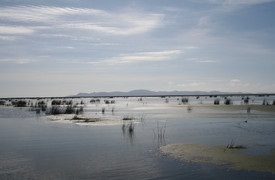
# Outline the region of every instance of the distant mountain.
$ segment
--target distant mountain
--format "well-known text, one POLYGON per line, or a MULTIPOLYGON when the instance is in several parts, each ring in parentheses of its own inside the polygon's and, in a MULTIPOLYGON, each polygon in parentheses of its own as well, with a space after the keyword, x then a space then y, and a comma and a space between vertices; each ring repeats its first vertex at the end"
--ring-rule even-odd
POLYGON ((172 96, 193 95, 211 95, 230 94, 242 94, 244 93, 238 92, 233 93, 214 91, 209 91, 211 92, 203 91, 159 91, 141 90, 131 90, 133 91, 125 92, 118 91, 108 92, 101 92, 83 93, 79 93, 76 95, 72 95, 75 97, 100 97, 119 96, 172 96))

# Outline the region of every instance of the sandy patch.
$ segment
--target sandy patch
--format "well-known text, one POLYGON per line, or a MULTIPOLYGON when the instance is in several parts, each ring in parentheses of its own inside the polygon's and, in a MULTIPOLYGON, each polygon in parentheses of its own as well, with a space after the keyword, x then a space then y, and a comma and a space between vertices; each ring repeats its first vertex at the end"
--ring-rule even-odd
POLYGON ((211 163, 219 165, 226 165, 232 168, 249 170, 262 171, 269 171, 275 173, 275 153, 274 149, 269 155, 254 155, 242 154, 240 149, 228 149, 224 146, 206 146, 194 144, 170 144, 160 148, 161 152, 174 158, 181 159, 179 160, 190 162, 207 163, 211 163))
POLYGON ((58 123, 72 123, 77 125, 92 126, 108 126, 121 125, 129 123, 135 123, 133 124, 140 123, 140 121, 136 120, 122 120, 117 117, 110 118, 106 117, 102 117, 98 116, 94 117, 89 117, 77 116, 77 118, 74 118, 75 115, 51 115, 46 117, 51 121, 58 123))

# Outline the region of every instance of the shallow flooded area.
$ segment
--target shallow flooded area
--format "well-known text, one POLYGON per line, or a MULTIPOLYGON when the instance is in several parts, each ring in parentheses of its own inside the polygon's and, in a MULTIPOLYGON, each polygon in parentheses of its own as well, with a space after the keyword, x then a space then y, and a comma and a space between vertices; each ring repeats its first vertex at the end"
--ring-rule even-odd
POLYGON ((190 162, 194 162, 211 163, 219 165, 226 165, 231 168, 240 169, 260 171, 266 171, 275 172, 275 159, 274 148, 269 154, 265 155, 253 155, 242 153, 240 149, 245 149, 246 147, 241 145, 229 147, 230 146, 205 146, 194 144, 170 144, 160 148, 161 152, 175 158, 177 158, 183 161, 190 162))
MULTIPOLYGON (((263 98, 256 98, 248 104, 243 104, 241 97, 232 97, 233 104, 225 105, 222 100, 218 106, 212 103, 217 98, 195 97, 189 97, 188 102, 183 102, 181 97, 149 97, 109 98, 105 97, 96 102, 96 98, 75 98, 70 100, 78 107, 83 107, 83 112, 78 114, 49 114, 48 110, 39 112, 31 110, 29 106, 23 107, 0 106, 0 179, 134 179, 251 179, 274 179, 275 119, 275 107, 272 103, 274 97, 268 97, 271 105, 262 105, 263 98), (228 145, 240 145, 246 148, 238 149, 227 149, 228 145)), ((46 102, 47 108, 51 107, 53 99, 39 99, 46 102)), ((29 99, 29 104, 35 104, 38 100, 29 99)))

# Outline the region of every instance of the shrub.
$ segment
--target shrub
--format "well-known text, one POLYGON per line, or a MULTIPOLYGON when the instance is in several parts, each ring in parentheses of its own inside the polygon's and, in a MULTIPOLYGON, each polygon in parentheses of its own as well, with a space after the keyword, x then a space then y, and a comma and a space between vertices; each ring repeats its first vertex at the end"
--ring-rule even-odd
POLYGON ((0 105, 5 105, 6 101, 2 100, 0 100, 0 105))
POLYGON ((244 100, 244 104, 249 104, 249 99, 251 98, 247 97, 245 98, 244 98, 243 102, 244 100))
POLYGON ((101 111, 102 111, 102 114, 105 114, 105 108, 103 107, 101 111))
POLYGON ((76 111, 76 109, 71 105, 69 105, 66 107, 65 114, 74 114, 76 111))
POLYGON ((91 99, 90 102, 91 103, 95 103, 97 101, 95 99, 91 99))
POLYGON ((27 102, 23 100, 18 100, 20 101, 13 101, 12 104, 16 107, 26 107, 27 103, 27 102))
POLYGON ((83 113, 84 109, 83 111, 83 107, 76 108, 78 107, 70 105, 69 105, 64 108, 64 107, 56 105, 52 106, 52 107, 47 109, 46 114, 51 115, 67 114, 78 114, 83 113))
POLYGON ((84 112, 84 109, 82 105, 80 108, 76 109, 76 114, 79 114, 84 112))
POLYGON ((39 101, 36 106, 37 107, 41 109, 42 111, 46 111, 47 105, 45 101, 39 101))
POLYGON ((181 102, 184 104, 188 103, 189 99, 188 101, 188 98, 183 98, 182 97, 181 102))
POLYGON ((68 105, 72 105, 73 104, 72 100, 63 100, 63 103, 61 104, 68 105))
POLYGON ((51 115, 53 115, 64 114, 64 110, 59 106, 52 106, 51 108, 47 109, 46 114, 51 115))
POLYGON ((52 105, 61 105, 61 100, 53 100, 51 104, 52 105))
POLYGON ((214 101, 214 105, 219 105, 220 104, 220 100, 219 99, 215 99, 214 101))
POLYGON ((231 99, 227 98, 224 100, 224 104, 227 105, 233 104, 232 103, 231 99))

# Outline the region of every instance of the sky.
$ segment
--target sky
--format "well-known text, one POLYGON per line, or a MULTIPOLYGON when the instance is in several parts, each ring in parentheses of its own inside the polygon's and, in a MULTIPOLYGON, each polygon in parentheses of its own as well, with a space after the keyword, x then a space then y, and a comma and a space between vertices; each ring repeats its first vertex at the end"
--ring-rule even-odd
POLYGON ((156 91, 205 91, 246 92, 255 93, 262 92, 271 93, 275 91, 275 0, 93 0, 89 1, 81 0, 0 0, 0 97, 51 96, 64 96, 76 94, 81 92, 118 91, 128 91, 136 89, 144 89, 156 91))

